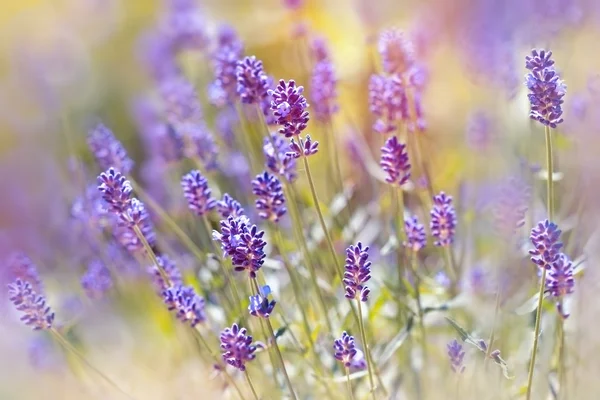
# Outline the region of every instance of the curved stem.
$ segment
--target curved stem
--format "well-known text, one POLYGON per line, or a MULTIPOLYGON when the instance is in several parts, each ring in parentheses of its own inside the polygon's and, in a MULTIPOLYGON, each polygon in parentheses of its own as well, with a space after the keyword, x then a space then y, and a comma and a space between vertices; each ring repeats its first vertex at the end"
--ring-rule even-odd
POLYGON ((356 302, 358 303, 359 325, 362 343, 364 348, 367 361, 367 369, 368 373, 371 392, 373 399, 376 399, 375 390, 375 386, 373 378, 371 361, 370 352, 368 348, 364 326, 363 324, 362 309, 361 301, 359 300, 356 302))
POLYGON ((244 371, 247 382, 251 390, 255 400, 259 400, 259 398, 253 385, 251 379, 247 370, 244 371))
POLYGON ((346 375, 347 381, 346 379, 347 385, 347 389, 351 400, 354 400, 354 396, 351 383, 350 378, 349 368, 347 366, 345 369, 346 375))
POLYGON ((266 318, 266 323, 272 338, 275 349, 279 359, 286 382, 292 398, 296 400, 296 396, 290 379, 286 368, 284 360, 278 345, 272 325, 269 318, 266 318))

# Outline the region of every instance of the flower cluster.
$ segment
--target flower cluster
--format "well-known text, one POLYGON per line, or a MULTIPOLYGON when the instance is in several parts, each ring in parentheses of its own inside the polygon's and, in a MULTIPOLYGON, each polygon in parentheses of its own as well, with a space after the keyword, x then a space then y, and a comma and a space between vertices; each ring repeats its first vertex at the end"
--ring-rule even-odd
POLYGON ((16 251, 9 256, 4 264, 0 266, 4 268, 4 271, 8 273, 9 279, 14 280, 19 279, 32 285, 33 290, 39 292, 43 292, 43 284, 36 267, 32 260, 27 255, 20 251, 16 251))
POLYGON ((195 327, 198 323, 204 322, 206 319, 205 310, 204 312, 205 303, 204 299, 196 293, 192 287, 179 285, 170 286, 162 292, 163 301, 166 304, 169 311, 175 311, 178 319, 185 323, 188 322, 191 327, 195 327))
POLYGON ((346 368, 352 366, 354 360, 357 355, 357 351, 355 343, 354 337, 349 335, 344 331, 342 334, 341 338, 335 340, 333 345, 334 351, 334 355, 335 359, 343 363, 346 368))
POLYGON ((243 49, 243 45, 232 28, 225 27, 219 31, 218 46, 212 57, 213 69, 215 80, 209 88, 209 96, 212 104, 219 107, 223 106, 233 101, 237 91, 237 74, 238 60, 242 57, 243 49))
POLYGON ((463 351, 463 346, 456 340, 452 340, 447 346, 447 351, 450 361, 450 365, 453 372, 457 372, 461 373, 465 371, 464 361, 465 351, 463 351))
POLYGON ((252 361, 255 357, 256 346, 252 344, 252 336, 248 335, 246 328, 240 328, 235 322, 231 327, 225 328, 220 335, 220 346, 222 353, 222 357, 225 362, 241 371, 245 371, 247 362, 252 361))
POLYGON ((54 314, 46 303, 46 299, 34 291, 32 285, 28 282, 18 279, 8 286, 9 292, 9 299, 15 306, 17 310, 22 312, 21 321, 30 326, 35 330, 44 330, 52 328, 54 320, 54 314))
POLYGON ((207 46, 209 39, 205 30, 206 24, 193 1, 185 0, 169 1, 170 7, 165 11, 161 27, 162 32, 171 49, 174 53, 186 50, 202 50, 207 46))
POLYGON ((454 207, 452 204, 452 197, 447 195, 443 192, 441 192, 433 198, 434 205, 430 213, 431 218, 430 227, 432 236, 437 239, 434 243, 435 246, 450 246, 453 242, 457 223, 457 219, 454 207))
POLYGON ((349 299, 356 299, 359 294, 360 296, 360 301, 365 302, 367 301, 371 290, 364 284, 371 279, 370 278, 371 268, 370 270, 371 263, 368 259, 368 246, 363 247, 362 243, 360 241, 355 245, 351 245, 347 248, 346 253, 345 269, 343 281, 345 288, 345 296, 349 299))
POLYGON ((378 46, 378 50, 382 59, 383 71, 389 74, 404 74, 411 68, 415 61, 415 50, 412 42, 404 32, 396 28, 392 28, 382 32, 379 37, 378 46))
POLYGON ((250 302, 248 308, 251 315, 264 318, 268 318, 273 311, 276 304, 276 300, 269 300, 268 297, 271 293, 271 289, 268 285, 264 285, 266 286, 259 287, 259 293, 255 295, 249 297, 250 302))
POLYGON ((406 94, 401 80, 396 76, 392 76, 372 75, 369 84, 369 108, 372 114, 377 117, 373 127, 374 131, 383 134, 391 133, 398 129, 399 124, 407 113, 407 103, 406 94))
POLYGON ((306 140, 299 138, 299 141, 297 143, 292 137, 289 148, 291 150, 285 154, 288 156, 297 159, 304 155, 305 156, 315 155, 318 151, 319 141, 312 141, 310 135, 306 135, 306 140))
POLYGON ((130 172, 134 165, 133 161, 129 158, 125 149, 121 143, 115 137, 111 130, 103 124, 99 123, 89 131, 87 139, 88 145, 98 165, 104 170, 113 167, 126 174, 130 172))
POLYGON ((547 220, 540 222, 531 230, 530 239, 534 247, 528 252, 531 256, 531 261, 539 267, 542 268, 550 269, 555 262, 560 258, 560 251, 563 245, 560 241, 561 231, 556 224, 547 220))
POLYGON ((109 270, 100 260, 93 260, 88 265, 87 271, 83 275, 81 278, 81 285, 89 299, 102 299, 113 286, 113 281, 109 270))
POLYGON ((285 179, 289 182, 293 182, 297 178, 296 165, 296 158, 292 156, 288 155, 289 145, 280 135, 272 134, 270 139, 266 138, 264 139, 263 150, 266 160, 265 164, 270 171, 280 177, 285 179))
POLYGON ((573 274, 573 265, 570 259, 565 254, 561 253, 556 261, 553 263, 546 276, 546 292, 550 294, 557 302, 557 310, 562 317, 566 319, 570 315, 564 310, 563 301, 564 296, 573 293, 575 284, 573 274))
POLYGON ((158 88, 161 97, 164 115, 169 124, 177 127, 181 124, 193 122, 196 123, 202 120, 202 108, 194 87, 191 82, 179 75, 175 75, 162 80, 158 88))
POLYGON ((222 200, 216 202, 216 208, 218 212, 222 218, 226 218, 230 216, 239 217, 245 215, 245 211, 239 202, 229 195, 226 192, 223 196, 222 200))
POLYGON ((132 188, 130 183, 125 176, 112 167, 111 167, 106 171, 101 173, 98 178, 98 189, 102 195, 102 197, 109 207, 110 211, 120 214, 126 211, 131 201, 131 196, 132 188))
POLYGON ((267 96, 267 92, 270 87, 269 82, 269 78, 263 70, 263 66, 262 61, 257 60, 255 56, 250 56, 238 61, 236 69, 237 92, 240 98, 243 103, 251 104, 259 102, 267 96))
POLYGON ((184 195, 188 203, 189 208, 198 216, 203 216, 216 206, 216 200, 211 195, 211 189, 209 188, 207 179, 197 170, 193 170, 182 177, 181 184, 184 195))
POLYGON ((409 162, 407 146, 400 142, 396 136, 392 136, 386 141, 384 146, 381 149, 381 155, 380 166, 382 167, 383 171, 387 173, 386 182, 401 186, 407 182, 411 175, 411 166, 409 162))
POLYGON ((281 183, 277 177, 265 171, 257 176, 252 182, 252 189, 254 194, 258 197, 255 203, 260 217, 269 221, 278 222, 281 217, 287 212, 285 205, 285 198, 281 183))
POLYGON ((294 80, 287 82, 281 79, 274 90, 269 90, 268 93, 272 96, 271 109, 278 125, 282 125, 278 132, 288 137, 299 135, 307 126, 309 119, 309 114, 307 110, 308 106, 306 99, 302 94, 304 90, 303 86, 297 86, 294 80))
POLYGON ((183 283, 183 278, 181 272, 176 265, 165 253, 156 257, 158 265, 152 265, 147 269, 152 278, 153 285, 158 292, 162 292, 171 286, 181 286, 183 283), (161 273, 161 268, 164 272, 169 281, 170 282, 166 282, 161 273))
POLYGON ((311 79, 311 98, 314 109, 314 114, 317 120, 324 122, 330 122, 333 116, 339 109, 337 102, 337 91, 336 89, 337 81, 334 67, 332 62, 328 60, 322 60, 314 66, 311 79))
POLYGON ((405 229, 407 240, 402 244, 413 252, 417 252, 423 248, 426 244, 426 234, 424 225, 420 223, 416 216, 413 216, 405 220, 405 229))

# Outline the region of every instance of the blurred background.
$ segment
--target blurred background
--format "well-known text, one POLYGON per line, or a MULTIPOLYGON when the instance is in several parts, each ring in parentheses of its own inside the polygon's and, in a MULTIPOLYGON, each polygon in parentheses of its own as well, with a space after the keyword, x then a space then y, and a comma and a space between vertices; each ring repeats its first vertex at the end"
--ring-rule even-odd
MULTIPOLYGON (((217 111, 208 104, 207 88, 212 78, 209 56, 217 30, 224 23, 234 28, 244 42, 246 55, 256 55, 275 78, 293 79, 306 86, 311 78, 301 51, 317 35, 327 39, 338 75, 341 112, 334 123, 345 180, 359 184, 363 173, 352 157, 356 148, 367 145, 376 160, 380 140, 372 131, 367 88, 370 75, 378 70, 377 37, 383 29, 396 26, 412 36, 419 61, 425 66, 427 83, 423 96, 423 110, 427 128, 422 134, 435 185, 462 196, 463 203, 474 207, 467 218, 475 219, 491 196, 490 183, 524 166, 536 172, 544 162, 543 129, 528 120, 529 107, 523 82, 525 56, 534 47, 550 48, 568 89, 565 99, 565 120, 557 136, 560 206, 566 216, 582 207, 579 198, 595 199, 598 194, 600 135, 600 57, 596 51, 600 34, 600 2, 579 0, 388 0, 197 0, 199 28, 207 33, 206 47, 183 55, 182 64, 199 92, 208 124, 213 125, 217 111)), ((84 321, 78 339, 95 345, 89 349, 98 367, 124 379, 140 399, 218 398, 207 383, 210 374, 201 363, 184 357, 185 346, 174 347, 161 330, 162 325, 137 322, 134 310, 116 316, 106 304, 95 305, 92 312, 81 304, 76 250, 82 236, 69 222, 72 200, 82 192, 81 180, 92 161, 85 139, 90 125, 99 119, 112 129, 137 164, 132 174, 147 185, 160 178, 143 166, 149 150, 140 136, 135 113, 136 101, 150 93, 155 85, 152 64, 159 55, 151 41, 169 6, 170 0, 22 0, 1 2, 0 9, 0 235, 0 260, 18 249, 28 254, 39 268, 48 289, 49 300, 64 321, 71 314, 84 321)), ((61 352, 48 350, 48 339, 20 324, 10 306, 0 301, 0 399, 67 399, 108 398, 89 393, 85 378, 72 375, 61 352)), ((587 203, 585 220, 569 220, 585 238, 591 249, 598 208, 587 203)), ((598 315, 592 300, 583 321, 598 315)), ((596 290, 596 279, 588 278, 587 293, 596 290)), ((321 188, 328 184, 324 175, 317 173, 321 188)), ((598 340, 589 342, 587 349, 598 350, 598 340)), ((493 243, 477 243, 485 252, 493 243)), ((598 368, 595 358, 587 367, 598 368)), ((157 310, 157 320, 167 317, 157 310)))

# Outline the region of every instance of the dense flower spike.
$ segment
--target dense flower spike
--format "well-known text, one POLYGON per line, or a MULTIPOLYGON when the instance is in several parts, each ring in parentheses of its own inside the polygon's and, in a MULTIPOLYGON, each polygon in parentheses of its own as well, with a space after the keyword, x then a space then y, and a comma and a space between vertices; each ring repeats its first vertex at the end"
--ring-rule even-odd
POLYGON ((118 171, 111 167, 106 171, 101 173, 98 178, 98 190, 102 193, 102 197, 108 205, 111 211, 117 214, 123 213, 128 207, 131 200, 131 196, 132 188, 130 182, 118 171))
POLYGON ((343 282, 345 286, 345 296, 349 299, 356 299, 360 294, 360 300, 366 302, 370 293, 369 288, 364 284, 371 279, 370 278, 371 268, 370 270, 371 263, 368 259, 368 246, 363 247, 362 243, 360 241, 355 245, 351 245, 347 248, 346 253, 345 269, 343 282))
POLYGON ((157 291, 160 293, 171 286, 181 286, 183 283, 183 278, 181 272, 173 261, 166 255, 162 254, 163 255, 157 256, 158 266, 154 265, 148 267, 148 272, 152 277, 153 284, 157 291), (165 272, 170 282, 165 282, 160 272, 159 267, 165 272))
POLYGON ((434 243, 435 246, 450 246, 453 242, 457 223, 457 219, 454 207, 452 204, 452 197, 447 195, 443 191, 438 195, 434 196, 433 201, 434 202, 433 207, 430 213, 431 217, 430 227, 432 236, 437 239, 434 243))
POLYGON ((252 361, 255 357, 256 346, 252 344, 252 336, 248 335, 246 328, 240 328, 235 322, 231 327, 225 328, 220 335, 220 346, 223 360, 230 365, 241 371, 245 371, 247 362, 252 361))
POLYGON ((225 193, 223 196, 222 200, 216 202, 216 208, 221 217, 225 219, 230 216, 239 217, 245 215, 245 211, 239 202, 230 196, 229 194, 225 193))
POLYGON ((156 142, 156 149, 159 156, 165 163, 174 163, 182 160, 185 155, 185 141, 180 129, 175 129, 171 124, 161 124, 156 127, 154 133, 153 138, 156 142))
POLYGON ((174 52, 186 50, 202 50, 208 45, 209 39, 205 29, 206 24, 194 2, 178 0, 167 2, 169 6, 164 15, 165 16, 162 26, 162 32, 174 52))
POLYGON ((272 97, 271 108, 276 119, 277 124, 282 126, 278 131, 287 137, 291 137, 295 135, 299 135, 307 126, 309 119, 309 114, 307 110, 308 104, 305 98, 302 94, 304 90, 303 86, 297 86, 294 80, 287 82, 280 80, 278 86, 273 90, 267 91, 272 97))
POLYGON ((163 300, 170 311, 175 311, 178 319, 185 323, 189 323, 191 327, 195 327, 199 323, 203 322, 207 319, 204 311, 205 303, 204 299, 196 293, 192 287, 178 285, 176 286, 171 286, 164 290, 162 293, 163 300))
POLYGON ((540 222, 531 230, 530 239, 534 247, 529 253, 531 255, 531 259, 538 267, 543 268, 550 269, 555 262, 560 258, 560 251, 563 245, 560 241, 561 231, 555 223, 545 220, 540 222))
POLYGON ((32 285, 33 290, 39 293, 43 293, 43 284, 40 278, 37 268, 31 259, 25 254, 19 251, 18 251, 11 254, 6 261, 1 267, 4 267, 4 271, 8 274, 8 279, 15 280, 19 279, 32 285))
POLYGON ((566 86, 559 76, 554 66, 554 62, 551 58, 552 52, 543 50, 537 50, 533 49, 531 55, 526 57, 525 67, 530 71, 525 78, 525 83, 529 91, 528 97, 531 105, 530 113, 530 117, 549 127, 554 128, 563 121, 562 115, 562 111, 563 98, 566 92, 566 86))
POLYGON ((213 231, 213 239, 220 242, 225 256, 231 257, 235 272, 247 270, 251 278, 255 278, 258 270, 262 267, 266 255, 263 250, 267 243, 263 239, 264 231, 259 231, 256 225, 251 225, 247 217, 243 216, 237 217, 229 216, 227 219, 220 222, 221 232, 213 231))
POLYGON ((346 368, 352 367, 354 359, 357 357, 358 350, 356 349, 354 337, 349 335, 344 331, 342 334, 341 338, 335 340, 333 345, 334 351, 334 355, 335 359, 343 363, 346 368))
POLYGON ((285 198, 281 183, 277 177, 265 171, 257 176, 252 182, 253 193, 258 197, 255 203, 260 217, 269 221, 278 222, 281 217, 285 214, 287 210, 285 206, 285 198))
POLYGON ((271 134, 271 141, 268 137, 264 139, 263 150, 266 160, 266 165, 269 170, 281 178, 285 179, 289 182, 293 182, 297 176, 296 158, 288 155, 289 145, 285 139, 279 135, 275 134, 271 134))
POLYGON ((108 269, 104 264, 104 263, 98 260, 93 260, 88 265, 87 271, 83 275, 81 278, 81 285, 89 299, 99 299, 103 298, 113 285, 112 277, 108 269))
POLYGON ((380 165, 387 174, 386 181, 391 184, 397 184, 401 186, 407 182, 411 175, 411 166, 408 157, 408 151, 406 145, 400 142, 396 136, 393 136, 386 140, 385 144, 381 149, 381 156, 380 165))
POLYGON ((372 75, 369 84, 369 108, 371 112, 377 119, 373 126, 374 131, 380 133, 385 134, 393 132, 399 127, 399 123, 407 113, 407 103, 406 94, 401 81, 397 76, 386 77, 381 75, 372 75))
POLYGON ((42 296, 37 294, 33 289, 30 283, 18 279, 8 286, 9 294, 9 300, 14 304, 16 309, 24 314, 20 318, 25 324, 30 326, 35 330, 43 330, 52 328, 54 320, 54 314, 46 303, 46 299, 42 296))
POLYGON ((381 32, 378 43, 378 50, 381 56, 383 69, 387 74, 403 74, 409 70, 414 63, 415 53, 414 47, 412 42, 402 30, 392 28, 381 32))
POLYGON ((177 128, 179 124, 190 122, 198 122, 202 120, 202 112, 201 105, 196 93, 194 86, 186 79, 183 76, 175 75, 161 81, 159 88, 159 92, 161 96, 165 116, 168 122, 177 128))
POLYGON ((531 189, 525 180, 517 176, 510 176, 502 182, 499 188, 494 209, 494 218, 496 226, 503 235, 512 235, 516 230, 524 225, 525 221, 525 215, 527 211, 531 194, 531 189))
POLYGON ((134 228, 137 227, 150 246, 154 247, 156 242, 156 238, 153 225, 149 215, 143 203, 136 198, 132 198, 127 207, 119 216, 118 224, 115 228, 113 233, 118 242, 130 253, 134 253, 146 250, 140 238, 136 233, 134 228))
POLYGON ((189 207, 196 215, 203 216, 216 206, 216 200, 211 197, 211 189, 209 188, 207 179, 197 170, 193 170, 182 177, 181 184, 183 191, 189 207))
POLYGON ((276 304, 276 300, 269 300, 268 297, 271 293, 271 289, 268 285, 264 285, 266 286, 259 287, 259 293, 255 295, 249 297, 250 302, 248 308, 251 315, 264 318, 268 318, 273 311, 276 304))
POLYGON ((306 135, 306 140, 299 138, 299 142, 296 142, 292 137, 289 147, 290 151, 285 154, 288 156, 298 160, 302 155, 309 156, 316 154, 318 150, 319 141, 312 141, 310 135, 306 135))
POLYGON ((417 252, 423 248, 426 244, 426 234, 424 225, 420 223, 416 216, 413 216, 405 220, 405 230, 407 238, 403 245, 409 249, 414 252, 417 252))
POLYGON ((100 123, 89 131, 87 141, 90 149, 99 167, 103 170, 113 167, 125 174, 129 173, 133 167, 133 161, 129 158, 125 149, 121 143, 116 139, 111 130, 104 125, 100 123))
POLYGON ((553 262, 546 276, 546 292, 556 299, 558 311, 562 317, 566 319, 569 315, 564 309, 563 302, 563 297, 574 292, 575 281, 573 275, 573 265, 571 261, 564 253, 560 253, 556 261, 553 262))
POLYGON ((207 171, 215 170, 218 166, 217 158, 218 154, 218 147, 212 134, 204 122, 180 124, 179 128, 185 136, 189 139, 188 156, 191 158, 196 158, 200 159, 207 171))
POLYGON ((461 373, 465 371, 464 361, 465 351, 463 351, 463 346, 456 340, 452 340, 447 346, 447 351, 450 361, 450 365, 453 372, 457 372, 461 373))
POLYGON ((314 109, 314 114, 317 120, 324 122, 330 122, 333 116, 339 109, 337 102, 337 80, 334 67, 332 62, 328 60, 324 60, 317 63, 314 67, 311 79, 311 98, 314 109))
POLYGON ((209 92, 213 92, 211 96, 211 102, 216 106, 222 106, 233 101, 237 90, 237 78, 236 74, 238 61, 242 57, 243 49, 243 45, 231 28, 225 26, 219 33, 219 45, 212 56, 213 69, 215 80, 211 85, 209 92), (218 92, 220 96, 215 96, 218 92))
POLYGON ((236 69, 237 92, 240 98, 243 103, 251 104, 259 102, 267 96, 267 91, 270 89, 269 84, 269 78, 263 70, 263 66, 262 61, 257 60, 255 56, 250 56, 238 61, 236 69))

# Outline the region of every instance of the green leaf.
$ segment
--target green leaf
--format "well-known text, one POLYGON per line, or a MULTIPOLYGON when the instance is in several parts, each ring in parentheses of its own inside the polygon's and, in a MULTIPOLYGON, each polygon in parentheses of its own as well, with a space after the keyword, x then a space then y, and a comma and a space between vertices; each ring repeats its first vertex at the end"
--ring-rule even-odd
POLYGON ((275 339, 277 339, 281 336, 287 331, 288 327, 287 325, 282 326, 284 327, 279 328, 274 332, 275 334, 275 339))

